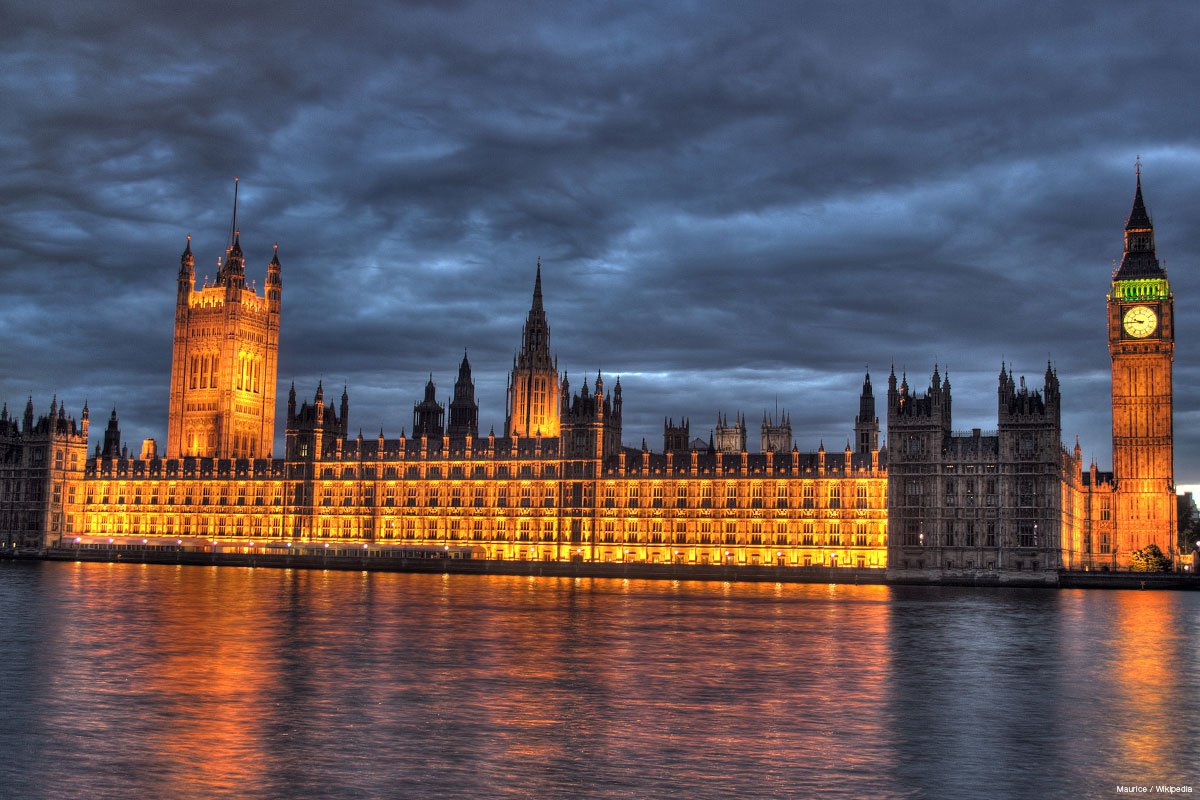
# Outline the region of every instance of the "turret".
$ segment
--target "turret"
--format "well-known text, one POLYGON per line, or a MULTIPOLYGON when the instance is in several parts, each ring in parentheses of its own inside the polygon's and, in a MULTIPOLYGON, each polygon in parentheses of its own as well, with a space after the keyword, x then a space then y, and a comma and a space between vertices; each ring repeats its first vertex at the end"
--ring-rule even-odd
POLYGON ((786 411, 781 413, 777 411, 777 416, 768 414, 764 411, 761 427, 760 438, 760 451, 764 453, 771 452, 787 452, 793 446, 790 418, 786 411))
POLYGON ((313 428, 315 435, 316 446, 314 451, 317 456, 323 455, 323 448, 322 444, 324 437, 325 406, 323 396, 323 380, 319 380, 318 386, 314 396, 313 408, 314 412, 313 428))
POLYGON ((715 433, 715 445, 717 450, 729 454, 738 454, 746 449, 746 429, 744 419, 740 412, 735 413, 735 422, 732 426, 728 423, 727 416, 719 413, 715 433))
POLYGON ((690 449, 690 421, 685 416, 677 426, 672 419, 664 418, 663 449, 665 453, 674 453, 678 454, 685 453, 690 449))
POLYGON ((344 385, 343 393, 340 400, 340 436, 345 439, 348 435, 348 413, 349 407, 348 390, 348 386, 344 385))
POLYGON ((282 282, 281 277, 281 264, 278 257, 278 243, 274 243, 273 248, 273 255, 268 265, 266 285, 266 296, 273 310, 277 311, 281 301, 282 282))
POLYGON ((888 417, 889 447, 903 440, 906 453, 924 452, 928 453, 939 452, 951 434, 952 402, 949 380, 943 381, 939 369, 935 366, 928 391, 924 395, 910 392, 906 375, 903 371, 898 389, 894 389, 894 369, 889 381, 888 417))
POLYGON ((613 413, 612 401, 605 396, 602 376, 598 372, 593 391, 589 391, 586 379, 578 394, 564 400, 561 410, 561 425, 560 452, 564 458, 577 459, 605 458, 617 453, 620 448, 621 434, 620 418, 613 413))
POLYGON ((1056 372, 1053 368, 1052 364, 1048 359, 1046 370, 1044 376, 1044 395, 1048 403, 1052 402, 1057 404, 1060 394, 1060 386, 1056 372))
MULTIPOLYGON (((465 349, 459 368, 458 376, 454 386, 453 395, 449 408, 449 418, 446 433, 453 438, 478 437, 478 404, 475 399, 471 369, 465 349)), ((566 389, 564 380, 564 398, 566 389)))
POLYGON ((103 445, 101 453, 101 457, 112 458, 120 457, 121 447, 121 435, 117 413, 115 406, 114 406, 103 437, 103 445))
POLYGON ((1057 428, 1060 417, 1060 402, 1059 383, 1052 365, 1048 363, 1041 392, 1030 388, 1026 385, 1024 377, 1020 378, 1019 384, 1014 382, 1013 375, 1002 365, 998 390, 998 417, 1001 428, 1008 424, 1022 424, 1032 422, 1050 422, 1057 428))
MULTIPOLYGON (((879 429, 879 420, 876 415, 875 404, 869 370, 865 374, 864 382, 860 396, 859 411, 855 421, 855 450, 859 455, 868 456, 874 451, 878 449, 879 429)), ((895 377, 893 372, 889 379, 889 399, 895 391, 895 377)))
POLYGON ((181 264, 178 276, 178 302, 186 303, 187 299, 194 287, 195 278, 194 267, 194 257, 190 246, 192 237, 188 234, 186 240, 186 244, 180 260, 181 264))
POLYGON ((425 387, 424 398, 421 402, 414 405, 413 420, 413 438, 441 439, 444 431, 444 407, 436 401, 436 387, 430 374, 429 379, 425 387))

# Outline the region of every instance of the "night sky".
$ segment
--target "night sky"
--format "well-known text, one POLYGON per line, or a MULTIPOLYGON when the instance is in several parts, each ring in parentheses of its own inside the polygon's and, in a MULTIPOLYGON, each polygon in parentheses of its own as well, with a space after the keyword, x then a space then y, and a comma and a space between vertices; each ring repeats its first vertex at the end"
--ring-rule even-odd
POLYGON ((147 435, 164 440, 178 256, 190 231, 200 279, 212 275, 228 241, 234 175, 241 175, 239 222, 249 277, 261 288, 273 241, 279 243, 284 285, 277 439, 289 382, 308 398, 322 376, 327 388, 349 384, 352 432, 400 434, 430 372, 447 400, 464 347, 475 370, 482 430, 503 429, 505 375, 518 344, 540 255, 553 350, 576 388, 584 374, 622 377, 626 444, 661 448, 662 417, 690 416, 693 436, 708 437, 718 411, 746 413, 754 450, 763 410, 789 410, 798 447, 840 449, 850 435, 865 366, 872 371, 881 419, 889 364, 923 390, 936 361, 954 382, 955 429, 995 428, 996 379, 1002 358, 1039 386, 1049 356, 1063 381, 1065 441, 1109 469, 1111 441, 1105 298, 1133 194, 1135 156, 1142 155, 1144 192, 1178 304, 1175 410, 1177 482, 1200 483, 1200 284, 1195 267, 1200 247, 1199 9, 1192 3, 1030 3, 985 10, 966 3, 682 3, 669 12, 640 3, 327 3, 48 4, 7 0, 0 32, 0 397, 19 412, 29 393, 44 412, 54 391, 76 415, 86 397, 101 420, 115 403, 132 450, 147 435))

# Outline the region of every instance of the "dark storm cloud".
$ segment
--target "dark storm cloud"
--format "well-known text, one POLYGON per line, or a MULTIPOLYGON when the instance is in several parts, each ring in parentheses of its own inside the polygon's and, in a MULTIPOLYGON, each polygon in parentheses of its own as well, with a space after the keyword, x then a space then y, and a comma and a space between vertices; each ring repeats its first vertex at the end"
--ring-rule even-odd
POLYGON ((841 447, 850 430, 865 365, 881 399, 892 363, 922 388, 935 361, 953 375, 957 427, 994 427, 994 381, 1003 357, 1037 384, 1050 356, 1065 384, 1064 434, 1107 465, 1109 444, 1104 297, 1132 192, 1132 156, 1143 154, 1148 202, 1179 298, 1176 425, 1179 481, 1200 479, 1195 329, 1197 233, 1200 113, 1195 98, 1197 12, 1185 4, 1028 4, 976 9, 959 4, 692 4, 678 11, 636 4, 336 4, 268 1, 232 10, 200 4, 7 5, 0 40, 0 286, 0 392, 12 405, 56 391, 73 407, 119 405, 128 438, 164 435, 176 259, 190 231, 200 277, 212 274, 229 236, 231 176, 242 175, 239 220, 251 278, 261 285, 273 242, 279 241, 285 287, 280 381, 310 395, 318 379, 351 385, 352 427, 398 433, 431 370, 445 397, 465 347, 476 370, 483 426, 503 427, 504 381, 529 301, 535 259, 542 256, 553 345, 575 384, 598 369, 623 376, 627 443, 658 446, 662 416, 690 416, 694 435, 706 436, 718 410, 746 412, 753 430, 765 410, 790 409, 800 447, 841 447))

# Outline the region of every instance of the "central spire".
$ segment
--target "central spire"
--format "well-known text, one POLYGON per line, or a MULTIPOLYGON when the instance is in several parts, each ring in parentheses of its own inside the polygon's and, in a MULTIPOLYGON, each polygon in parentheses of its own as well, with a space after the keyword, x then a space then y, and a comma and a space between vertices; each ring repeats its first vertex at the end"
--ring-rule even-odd
POLYGON ((517 357, 518 366, 548 369, 553 369, 553 359, 551 355, 549 341, 549 328, 543 303, 540 261, 540 256, 537 263, 534 289, 531 307, 523 330, 522 347, 517 357))
POLYGON ((559 408, 559 381, 556 362, 550 349, 548 324, 543 304, 540 261, 538 257, 532 303, 524 326, 521 349, 515 357, 508 389, 506 436, 557 437, 560 429, 559 408))
POLYGON ((1124 239, 1124 252, 1121 264, 1113 277, 1116 280, 1143 278, 1165 278, 1166 274, 1156 257, 1153 225, 1144 202, 1140 178, 1140 159, 1136 168, 1135 198, 1125 226, 1124 239))
MULTIPOLYGON (((533 297, 533 304, 532 308, 535 310, 542 310, 543 305, 541 279, 540 256, 537 256, 535 283, 533 297)), ((1140 198, 1140 189, 1139 196, 1140 198)))

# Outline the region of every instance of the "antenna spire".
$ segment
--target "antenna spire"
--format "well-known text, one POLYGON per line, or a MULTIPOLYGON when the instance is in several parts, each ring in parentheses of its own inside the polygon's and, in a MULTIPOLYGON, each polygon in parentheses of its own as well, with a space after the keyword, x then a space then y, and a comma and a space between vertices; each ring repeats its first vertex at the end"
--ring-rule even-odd
POLYGON ((235 175, 235 189, 233 207, 233 211, 231 227, 230 243, 230 247, 232 247, 236 234, 237 228, 236 222, 237 214, 238 187, 239 181, 239 177, 235 175))

